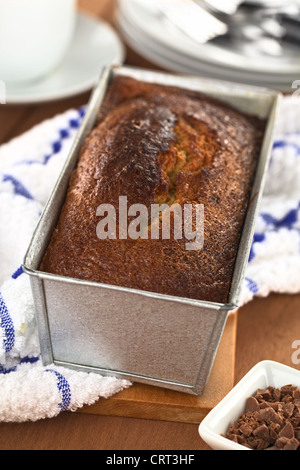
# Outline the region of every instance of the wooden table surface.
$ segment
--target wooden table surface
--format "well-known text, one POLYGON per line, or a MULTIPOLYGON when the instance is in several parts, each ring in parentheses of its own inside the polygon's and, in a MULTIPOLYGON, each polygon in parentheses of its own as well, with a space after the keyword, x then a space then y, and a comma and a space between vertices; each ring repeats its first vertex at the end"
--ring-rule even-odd
MULTIPOLYGON (((113 417, 65 412, 55 419, 23 424, 7 423, 0 424, 0 450, 211 450, 198 438, 198 425, 113 417)), ((300 295, 274 295, 264 299, 256 299, 241 309, 238 316, 235 379, 236 383, 253 365, 262 360, 274 360, 298 368, 292 362, 292 345, 295 340, 300 340, 300 295)), ((7 142, 42 121, 68 109, 86 104, 90 92, 68 99, 41 105, 12 106, 0 105, 0 144, 7 142)), ((79 7, 109 21, 113 21, 114 0, 79 0, 79 7)), ((152 66, 128 49, 126 63, 131 65, 152 66)))

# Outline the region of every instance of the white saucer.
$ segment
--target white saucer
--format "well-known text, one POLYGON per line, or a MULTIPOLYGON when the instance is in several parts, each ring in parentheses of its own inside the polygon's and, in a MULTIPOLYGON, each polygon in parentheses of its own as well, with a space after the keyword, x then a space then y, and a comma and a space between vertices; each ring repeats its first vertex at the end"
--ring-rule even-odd
POLYGON ((299 51, 295 48, 285 48, 285 54, 279 57, 274 57, 257 54, 257 51, 246 51, 227 42, 222 43, 212 42, 200 45, 190 39, 169 22, 165 20, 164 16, 158 14, 151 0, 119 0, 119 6, 117 19, 119 28, 129 45, 142 55, 158 65, 173 71, 199 74, 232 81, 290 90, 292 82, 298 78, 300 72, 299 51))
POLYGON ((202 77, 213 78, 259 86, 267 88, 273 87, 273 88, 283 92, 290 92, 291 88, 291 84, 296 78, 284 79, 280 81, 277 76, 275 84, 270 83, 270 77, 261 75, 258 79, 255 75, 252 79, 249 75, 237 72, 233 73, 223 68, 221 70, 212 64, 207 64, 203 62, 196 62, 186 55, 178 56, 172 49, 167 50, 162 46, 157 44, 153 41, 149 41, 147 37, 142 35, 129 24, 123 16, 119 15, 116 17, 118 27, 127 43, 131 48, 136 50, 139 54, 160 67, 176 73, 199 75, 199 73, 202 77))
POLYGON ((75 36, 71 47, 62 64, 49 76, 43 80, 28 84, 17 84, 19 85, 6 84, 6 104, 19 104, 45 102, 65 98, 79 94, 89 90, 94 86, 100 74, 102 67, 111 63, 122 64, 125 56, 125 49, 120 39, 112 27, 104 22, 82 13, 78 13, 77 26, 75 36))

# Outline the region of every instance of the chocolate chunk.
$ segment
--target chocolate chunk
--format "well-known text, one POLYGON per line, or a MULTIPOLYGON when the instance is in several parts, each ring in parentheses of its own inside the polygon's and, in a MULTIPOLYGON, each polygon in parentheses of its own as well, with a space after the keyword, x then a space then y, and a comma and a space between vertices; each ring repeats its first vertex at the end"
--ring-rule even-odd
POLYGON ((297 450, 299 446, 300 443, 299 442, 297 439, 293 438, 294 439, 290 439, 288 443, 285 445, 284 450, 297 450))
POLYGON ((259 440, 251 436, 251 437, 248 438, 247 442, 251 449, 252 449, 256 450, 259 444, 259 440))
POLYGON ((300 426, 300 417, 296 417, 294 415, 291 419, 292 425, 293 423, 294 428, 299 428, 300 426))
POLYGON ((282 406, 282 410, 284 418, 289 418, 293 415, 294 409, 294 404, 292 403, 288 403, 283 405, 282 406))
POLYGON ((248 448, 255 450, 300 450, 300 389, 290 384, 279 389, 271 387, 264 389, 258 389, 255 395, 247 399, 246 410, 232 425, 225 436, 226 437, 248 448))
POLYGON ((283 395, 282 402, 285 403, 291 403, 293 400, 292 396, 288 394, 287 393, 284 397, 283 395))
MULTIPOLYGON (((264 400, 259 404, 259 408, 262 409, 264 409, 269 407, 271 406, 270 403, 269 403, 264 400)), ((275 411, 277 411, 276 409, 275 411)))
POLYGON ((269 442, 262 439, 259 439, 257 447, 257 450, 264 450, 269 446, 269 442))
POLYGON ((237 440, 239 444, 244 445, 245 445, 247 441, 246 440, 245 436, 241 435, 237 435, 237 440))
POLYGON ((247 405, 246 412, 252 412, 259 411, 260 407, 259 403, 258 402, 255 397, 249 397, 247 401, 247 405))
POLYGON ((273 441, 271 442, 275 442, 278 436, 279 431, 280 433, 281 426, 278 424, 272 423, 269 428, 270 438, 273 441))
POLYGON ((282 420, 278 414, 273 408, 269 407, 267 408, 265 408, 259 411, 260 419, 265 421, 265 422, 269 424, 273 423, 277 424, 282 425, 282 420))
POLYGON ((280 402, 281 393, 279 389, 274 389, 273 392, 273 396, 274 400, 278 402, 279 400, 280 402))
POLYGON ((252 427, 248 425, 250 424, 245 423, 240 426, 240 431, 244 436, 248 437, 250 436, 252 432, 252 427))
POLYGON ((267 406, 270 406, 271 407, 277 412, 279 408, 280 404, 279 402, 268 402, 270 403, 265 402, 267 406))
POLYGON ((290 385, 286 385, 281 388, 281 393, 284 394, 293 394, 293 392, 297 391, 297 387, 290 385))
POLYGON ((277 439, 275 446, 279 448, 277 449, 286 450, 297 450, 297 449, 299 446, 299 442, 298 440, 294 438, 290 439, 285 437, 281 437, 277 439))
POLYGON ((287 422, 281 430, 278 435, 278 438, 284 437, 290 439, 295 438, 294 429, 291 423, 289 422, 287 422))
POLYGON ((271 390, 269 389, 259 389, 257 392, 257 396, 261 397, 264 400, 268 400, 270 401, 272 397, 271 392, 271 390))
POLYGON ((237 421, 235 420, 233 424, 233 428, 234 430, 238 430, 239 429, 239 425, 237 421))
POLYGON ((258 427, 253 431, 253 435, 258 438, 261 439, 265 439, 263 440, 269 441, 270 439, 270 435, 268 427, 264 424, 258 427))

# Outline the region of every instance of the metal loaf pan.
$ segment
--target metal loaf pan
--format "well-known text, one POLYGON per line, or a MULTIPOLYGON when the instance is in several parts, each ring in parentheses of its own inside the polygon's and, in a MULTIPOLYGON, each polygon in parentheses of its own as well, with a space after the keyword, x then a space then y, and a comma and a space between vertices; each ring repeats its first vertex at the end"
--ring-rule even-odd
POLYGON ((43 213, 24 260, 24 271, 30 276, 40 340, 41 353, 44 365, 54 364, 79 370, 117 377, 196 395, 202 394, 211 370, 229 312, 238 308, 242 284, 252 242, 259 203, 262 193, 273 141, 273 132, 281 96, 274 91, 187 76, 179 76, 135 68, 114 66, 104 69, 91 97, 85 118, 60 177, 43 213), (57 221, 65 198, 70 176, 76 165, 79 152, 86 137, 94 126, 97 114, 110 81, 119 74, 128 75, 144 81, 182 87, 200 91, 228 102, 242 111, 255 114, 268 120, 268 124, 257 169, 253 191, 241 240, 232 283, 229 303, 225 305, 164 295, 132 289, 100 284, 67 278, 40 272, 39 267, 57 221))

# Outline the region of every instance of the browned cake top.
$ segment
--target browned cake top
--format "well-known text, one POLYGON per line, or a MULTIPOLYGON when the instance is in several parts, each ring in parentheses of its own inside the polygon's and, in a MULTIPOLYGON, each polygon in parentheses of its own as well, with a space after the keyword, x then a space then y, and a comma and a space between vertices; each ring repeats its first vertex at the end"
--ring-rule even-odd
POLYGON ((263 125, 259 120, 245 116, 225 104, 195 92, 145 83, 126 77, 117 77, 111 85, 99 114, 97 124, 85 143, 80 155, 78 165, 72 176, 65 205, 40 269, 55 274, 109 284, 190 298, 227 303, 232 275, 262 136, 263 125), (100 218, 95 215, 100 204, 111 204, 118 208, 119 196, 128 197, 128 205, 143 204, 150 210, 152 204, 203 204, 205 212, 204 236, 205 242, 202 250, 186 251, 186 239, 175 240, 173 230, 169 240, 133 239, 121 240, 98 240, 96 228, 100 218))

